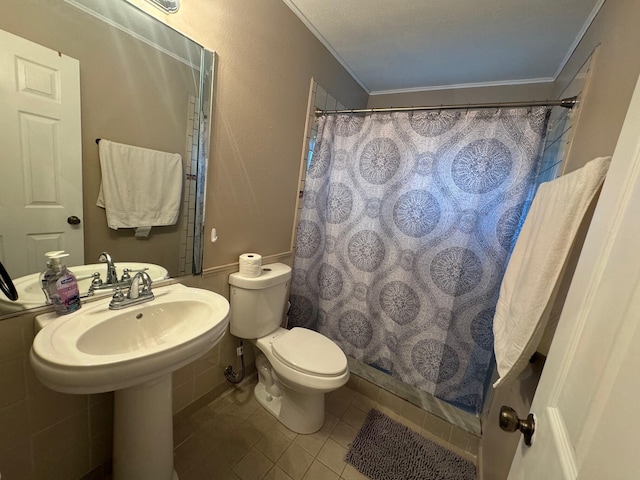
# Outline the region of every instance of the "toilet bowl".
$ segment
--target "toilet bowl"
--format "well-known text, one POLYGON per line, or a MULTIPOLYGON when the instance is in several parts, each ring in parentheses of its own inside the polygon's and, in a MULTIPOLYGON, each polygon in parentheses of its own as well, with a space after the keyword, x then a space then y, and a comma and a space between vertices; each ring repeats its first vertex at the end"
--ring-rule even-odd
POLYGON ((250 340, 261 352, 256 359, 259 381, 254 390, 256 399, 282 423, 295 433, 308 434, 318 431, 324 423, 326 393, 337 389, 346 384, 349 374, 346 357, 340 348, 328 338, 314 331, 297 327, 290 330, 280 327, 284 314, 291 270, 287 265, 277 263, 264 266, 262 276, 247 278, 236 272, 228 278, 231 286, 231 333, 237 337, 250 340))
POLYGON ((272 386, 263 380, 256 385, 254 392, 257 400, 289 429, 298 433, 306 434, 313 433, 321 429, 324 422, 325 410, 325 393, 338 389, 348 381, 349 375, 346 358, 337 345, 327 338, 316 332, 301 328, 294 328, 290 330, 280 328, 275 332, 253 342, 262 353, 258 356, 257 365, 267 362, 271 369, 272 386), (275 390, 280 390, 281 395, 273 395, 275 390))

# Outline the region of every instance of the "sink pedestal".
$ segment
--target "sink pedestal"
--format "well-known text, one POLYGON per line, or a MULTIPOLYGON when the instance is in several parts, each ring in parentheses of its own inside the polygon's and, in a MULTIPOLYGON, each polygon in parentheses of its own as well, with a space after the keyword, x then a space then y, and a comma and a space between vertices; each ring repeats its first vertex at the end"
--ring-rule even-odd
POLYGON ((177 480, 178 476, 173 469, 172 377, 170 373, 156 380, 145 384, 114 391, 114 433, 113 456, 113 480, 177 480))

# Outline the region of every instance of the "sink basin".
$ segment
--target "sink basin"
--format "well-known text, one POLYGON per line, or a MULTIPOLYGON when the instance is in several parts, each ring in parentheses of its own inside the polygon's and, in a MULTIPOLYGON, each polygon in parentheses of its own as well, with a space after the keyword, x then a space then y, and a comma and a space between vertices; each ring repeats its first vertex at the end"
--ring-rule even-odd
POLYGON ((31 362, 37 376, 45 385, 60 392, 84 394, 112 391, 143 383, 171 372, 189 363, 205 353, 221 339, 228 325, 229 303, 225 298, 213 292, 176 284, 154 289, 155 297, 153 301, 117 311, 107 309, 110 297, 86 304, 77 312, 61 317, 51 313, 38 317, 38 322, 46 325, 35 337, 31 354, 31 362))
MULTIPOLYGON (((192 335, 195 329, 205 329, 211 313, 211 309, 213 305, 199 301, 188 300, 167 302, 160 304, 148 304, 133 312, 125 311, 104 321, 98 321, 78 337, 76 345, 79 351, 91 355, 105 355, 149 353, 161 349, 169 343, 179 341, 182 337, 192 335), (190 319, 186 329, 183 321, 175 321, 182 318, 190 319)), ((218 327, 224 327, 225 323, 220 323, 218 327)))
POLYGON ((37 326, 45 326, 36 334, 31 351, 31 364, 39 380, 51 389, 66 393, 84 394, 114 391, 114 417, 113 480, 143 479, 166 480, 178 480, 173 465, 172 390, 172 372, 200 357, 216 344, 225 334, 229 321, 229 302, 214 292, 174 284, 154 289, 155 299, 147 303, 131 306, 122 310, 109 310, 110 297, 86 304, 79 310, 66 316, 58 317, 53 313, 37 316, 37 326))
MULTIPOLYGON (((0 295, 0 310, 8 312, 34 308, 45 304, 45 297, 40 285, 39 278, 40 274, 36 273, 14 279, 13 282, 18 293, 18 301, 12 302, 5 300, 0 295)), ((86 295, 90 287, 93 273, 99 272, 103 281, 107 276, 107 267, 106 263, 93 264, 74 266, 69 267, 78 280, 78 286, 81 296, 86 295)), ((155 264, 136 262, 115 262, 119 277, 125 268, 133 271, 145 269, 150 276, 153 282, 160 281, 168 278, 168 271, 163 267, 155 264)), ((96 296, 113 294, 111 290, 97 290, 95 293, 96 296)), ((135 275, 132 271, 131 276, 135 275)))

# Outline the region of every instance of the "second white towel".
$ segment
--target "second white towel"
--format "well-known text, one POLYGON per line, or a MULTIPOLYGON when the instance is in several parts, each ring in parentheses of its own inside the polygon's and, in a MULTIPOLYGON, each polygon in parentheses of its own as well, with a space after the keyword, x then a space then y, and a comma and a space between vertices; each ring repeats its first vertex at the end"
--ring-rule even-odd
POLYGON ((493 384, 495 388, 509 378, 513 378, 520 374, 535 351, 549 316, 545 312, 565 264, 579 226, 588 207, 602 183, 610 163, 610 156, 592 160, 580 169, 540 186, 518 237, 502 282, 493 325, 494 337, 494 348, 499 379, 493 384))

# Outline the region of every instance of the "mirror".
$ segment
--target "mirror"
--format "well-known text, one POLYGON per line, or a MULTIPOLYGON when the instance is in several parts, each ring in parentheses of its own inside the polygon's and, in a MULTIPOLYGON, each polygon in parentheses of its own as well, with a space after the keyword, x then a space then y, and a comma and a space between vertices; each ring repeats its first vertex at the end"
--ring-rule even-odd
MULTIPOLYGON (((13 279, 45 270, 45 251, 64 250, 71 254, 68 266, 97 263, 100 252, 108 251, 116 262, 141 262, 164 266, 171 277, 201 273, 202 255, 202 224, 204 201, 204 184, 209 137, 209 124, 215 54, 123 0, 6 0, 0 20, 0 30, 55 51, 61 57, 72 57, 79 65, 80 132, 77 133, 81 172, 65 164, 73 142, 38 142, 41 155, 51 160, 51 171, 62 172, 61 180, 54 182, 32 181, 26 167, 22 183, 30 183, 31 191, 50 193, 53 200, 40 200, 48 210, 44 217, 52 217, 59 207, 56 203, 58 193, 81 188, 82 202, 70 215, 78 217, 81 222, 60 221, 56 226, 32 225, 28 233, 16 238, 5 218, 25 219, 25 211, 39 201, 32 195, 15 208, 0 192, 0 259, 13 279), (148 238, 136 238, 132 229, 108 229, 104 208, 96 206, 101 178, 96 138, 181 155, 183 163, 183 190, 179 218, 175 225, 152 228, 148 238), (65 239, 65 231, 83 234, 78 249, 65 239)), ((25 151, 24 142, 17 147, 8 144, 25 133, 19 124, 15 134, 0 138, 0 176, 18 184, 18 177, 7 170, 13 162, 3 156, 11 148, 19 152, 25 151)), ((52 75, 51 85, 45 82, 45 88, 56 89, 52 75)), ((3 107, 0 111, 0 122, 7 113, 3 107)))

